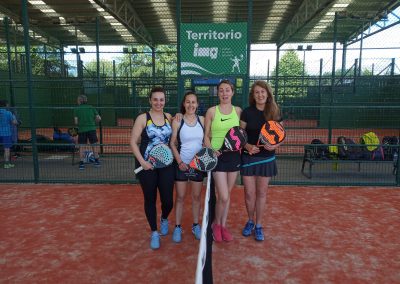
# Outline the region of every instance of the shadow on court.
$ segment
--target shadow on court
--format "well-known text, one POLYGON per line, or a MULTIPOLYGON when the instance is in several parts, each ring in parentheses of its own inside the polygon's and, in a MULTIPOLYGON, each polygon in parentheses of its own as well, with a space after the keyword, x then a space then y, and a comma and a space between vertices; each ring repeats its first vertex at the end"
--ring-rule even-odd
MULTIPOLYGON (((171 226, 169 235, 162 238, 161 247, 157 252, 149 249, 150 232, 143 210, 143 198, 139 186, 128 185, 0 184, 0 214, 1 218, 0 259, 0 283, 194 283, 199 241, 194 240, 190 229, 192 221, 189 195, 187 196, 183 224, 184 233, 182 244, 172 243, 171 226)), ((228 222, 234 236, 234 242, 213 244, 213 265, 214 283, 400 283, 400 189, 384 187, 293 187, 272 186, 269 190, 267 209, 265 213, 265 241, 258 243, 252 237, 246 238, 241 236, 241 229, 246 220, 242 186, 233 190, 228 222)), ((169 220, 174 225, 174 211, 169 220)))

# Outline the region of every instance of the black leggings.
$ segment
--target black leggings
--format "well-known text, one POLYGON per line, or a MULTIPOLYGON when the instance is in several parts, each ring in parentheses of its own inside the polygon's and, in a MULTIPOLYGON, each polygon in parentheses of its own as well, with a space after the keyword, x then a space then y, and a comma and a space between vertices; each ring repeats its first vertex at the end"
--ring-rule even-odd
POLYGON ((138 175, 139 182, 140 182, 144 197, 144 208, 147 220, 149 224, 152 231, 157 231, 157 211, 156 207, 157 195, 157 187, 160 194, 162 217, 163 219, 167 219, 173 207, 173 199, 174 177, 175 172, 173 165, 164 168, 151 170, 142 170, 138 175))

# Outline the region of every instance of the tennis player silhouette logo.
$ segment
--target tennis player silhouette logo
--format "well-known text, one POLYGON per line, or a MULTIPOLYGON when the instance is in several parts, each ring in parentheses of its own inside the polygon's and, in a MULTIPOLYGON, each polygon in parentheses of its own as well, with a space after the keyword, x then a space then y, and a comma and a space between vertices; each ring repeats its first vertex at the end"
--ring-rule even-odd
POLYGON ((232 70, 231 72, 233 73, 235 70, 236 68, 237 70, 237 72, 240 73, 240 61, 244 60, 243 59, 243 54, 241 54, 239 59, 236 55, 234 58, 231 58, 231 61, 233 61, 232 70))

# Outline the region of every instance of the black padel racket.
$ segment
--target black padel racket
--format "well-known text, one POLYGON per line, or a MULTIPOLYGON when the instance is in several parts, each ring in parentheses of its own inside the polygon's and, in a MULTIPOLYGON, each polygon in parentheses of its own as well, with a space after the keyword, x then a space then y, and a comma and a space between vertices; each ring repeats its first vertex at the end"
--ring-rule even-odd
POLYGON ((224 142, 222 147, 221 150, 225 152, 226 151, 239 151, 246 145, 247 141, 247 135, 246 131, 242 128, 238 126, 235 126, 228 130, 228 131, 224 139, 224 142))
POLYGON ((196 153, 189 165, 192 168, 200 171, 207 172, 213 170, 216 166, 218 161, 217 157, 215 153, 211 148, 204 147, 197 153, 196 153))
MULTIPOLYGON (((173 161, 173 155, 171 150, 167 145, 163 144, 159 144, 155 146, 149 151, 148 160, 148 162, 152 164, 154 168, 163 168, 169 166, 173 161)), ((134 170, 135 174, 139 173, 143 168, 141 165, 140 167, 134 170)))

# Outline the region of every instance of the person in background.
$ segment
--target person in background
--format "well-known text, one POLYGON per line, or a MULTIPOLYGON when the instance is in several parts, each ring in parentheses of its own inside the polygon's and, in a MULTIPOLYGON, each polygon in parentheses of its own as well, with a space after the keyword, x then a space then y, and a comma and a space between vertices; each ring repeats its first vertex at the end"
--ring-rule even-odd
POLYGON ((239 126, 239 119, 242 109, 232 105, 232 98, 234 94, 234 85, 228 80, 222 80, 217 87, 219 101, 219 105, 209 108, 206 113, 205 120, 205 129, 204 146, 213 148, 217 152, 218 158, 218 163, 216 167, 213 171, 213 180, 211 184, 215 186, 215 190, 217 197, 215 209, 215 218, 212 227, 212 231, 213 237, 216 242, 220 242, 224 241, 228 242, 234 240, 232 235, 226 226, 229 208, 231 191, 235 183, 240 167, 241 160, 239 151, 227 152, 220 152, 225 136, 229 129, 235 126, 239 126))
POLYGON ((144 199, 144 211, 151 230, 150 244, 150 248, 154 250, 160 248, 160 236, 168 235, 169 227, 168 217, 173 208, 174 169, 173 165, 158 169, 154 169, 152 164, 147 161, 150 149, 154 146, 162 143, 168 145, 172 134, 171 121, 171 115, 164 112, 166 100, 166 95, 163 87, 154 87, 149 94, 150 111, 140 114, 135 120, 130 141, 131 148, 136 160, 135 162, 136 166, 142 166, 144 169, 137 174, 143 193, 144 199), (157 190, 159 191, 161 202, 160 234, 157 228, 157 210, 156 206, 157 196, 157 190))
POLYGON ((192 210, 193 218, 192 233, 198 241, 201 236, 201 228, 199 224, 199 220, 201 200, 201 192, 204 176, 202 172, 190 168, 189 165, 195 154, 202 148, 204 135, 204 117, 196 115, 199 104, 197 96, 194 92, 190 91, 185 94, 181 104, 180 113, 184 116, 179 120, 174 120, 172 124, 172 135, 170 145, 176 161, 175 169, 176 198, 175 203, 176 225, 173 234, 173 241, 177 243, 181 242, 182 236, 182 229, 181 224, 185 195, 190 181, 192 193, 192 210))
POLYGON ((13 145, 12 138, 12 126, 17 125, 17 121, 15 117, 11 112, 7 110, 7 104, 8 104, 6 100, 0 100, 0 143, 4 149, 4 169, 9 169, 14 167, 15 165, 10 162, 10 149, 13 145))
POLYGON ((79 170, 84 170, 85 168, 84 159, 85 161, 85 147, 82 146, 89 141, 95 159, 94 162, 95 167, 100 167, 99 155, 99 151, 98 140, 96 132, 96 123, 99 123, 101 121, 101 117, 95 108, 87 103, 88 101, 87 96, 83 95, 79 95, 77 99, 78 106, 74 109, 74 122, 78 127, 78 144, 81 144, 79 148, 80 154, 79 170))
POLYGON ((281 145, 265 145, 261 147, 257 146, 260 131, 264 123, 271 120, 281 122, 282 120, 279 108, 274 99, 272 89, 265 81, 255 81, 251 87, 249 98, 249 107, 243 110, 240 121, 240 126, 246 130, 248 137, 248 141, 242 154, 242 164, 241 173, 244 185, 245 201, 248 216, 248 220, 242 231, 242 235, 246 237, 250 236, 254 231, 255 240, 260 241, 264 241, 264 235, 262 225, 264 211, 266 202, 268 185, 272 177, 277 175, 277 167, 275 157, 275 150, 281 145), (250 166, 245 166, 249 164, 253 164, 250 166))

